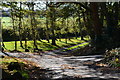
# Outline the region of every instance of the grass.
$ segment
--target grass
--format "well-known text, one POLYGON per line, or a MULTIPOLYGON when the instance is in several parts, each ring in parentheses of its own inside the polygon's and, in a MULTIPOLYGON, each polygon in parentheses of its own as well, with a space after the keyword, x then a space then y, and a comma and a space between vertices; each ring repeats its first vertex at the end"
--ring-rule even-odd
POLYGON ((64 50, 62 51, 67 51, 72 50, 78 48, 83 47, 89 44, 89 42, 88 42, 75 46, 71 47, 64 50))
POLYGON ((4 58, 0 58, 0 68, 8 70, 7 69, 9 68, 7 68, 10 63, 13 62, 17 62, 21 64, 19 65, 24 65, 22 64, 28 65, 37 66, 37 64, 33 62, 22 59, 18 58, 13 58, 8 56, 4 56, 4 58))
MULTIPOLYGON (((6 56, 3 57, 5 58, 0 58, 0 68, 7 69, 7 66, 12 62, 17 62, 19 61, 15 58, 13 58, 6 56)), ((25 63, 21 60, 19 60, 20 63, 25 63)))
POLYGON ((18 61, 13 58, 7 57, 4 58, 0 58, 0 64, 5 63, 7 64, 12 62, 16 62, 18 61))
MULTIPOLYGON (((77 44, 85 42, 86 41, 80 40, 80 38, 77 39, 73 38, 70 40, 69 39, 66 45, 65 39, 61 39, 61 41, 58 40, 57 42, 56 40, 57 46, 51 45, 51 43, 46 43, 48 42, 46 40, 42 40, 42 42, 38 41, 37 42, 38 48, 43 50, 44 51, 54 50, 55 49, 67 46, 71 46, 77 44)), ((2 17, 2 22, 3 28, 7 28, 8 29, 13 28, 10 26, 12 26, 11 22, 11 18, 9 17, 2 17)), ((4 42, 5 46, 7 50, 14 50, 14 41, 9 41, 11 42, 4 42)), ((28 41, 28 46, 30 51, 33 51, 33 41, 28 41)), ((21 42, 17 41, 17 45, 18 51, 20 51, 24 52, 24 49, 20 47, 20 43, 21 42)), ((43 23, 40 23, 44 25, 45 21, 45 20, 41 18, 37 18, 41 20, 39 21, 43 23)), ((85 38, 85 40, 89 40, 89 38, 85 38)), ((23 40, 23 44, 24 46, 24 42, 23 40)), ((49 41, 51 42, 51 40, 49 41)))
POLYGON ((12 26, 11 22, 11 18, 9 17, 2 17, 2 24, 3 28, 10 28, 10 26, 12 26))
POLYGON ((35 63, 29 61, 23 60, 25 59, 13 58, 8 56, 4 56, 4 58, 0 58, 0 70, 1 68, 3 72, 4 70, 3 74, 4 78, 8 78, 4 80, 7 80, 12 77, 13 74, 17 72, 18 72, 25 78, 27 78, 24 80, 28 80, 29 78, 29 74, 32 72, 27 70, 32 68, 30 67, 35 67, 33 68, 37 67, 35 63), (23 70, 14 70, 10 71, 8 68, 8 67, 11 62, 18 62, 22 68, 21 69, 23 70))
MULTIPOLYGON (((61 39, 61 41, 57 40, 57 42, 56 40, 57 46, 53 45, 51 45, 51 41, 50 39, 50 43, 46 43, 48 42, 46 40, 42 40, 42 42, 38 41, 37 42, 38 48, 43 50, 44 51, 48 51, 60 48, 68 46, 70 46, 78 44, 85 42, 84 40, 80 40, 80 38, 77 39, 73 38, 72 39, 67 41, 67 42, 66 44, 65 39, 61 39)), ((9 41, 11 42, 4 42, 5 46, 7 50, 14 50, 14 41, 9 41)), ((33 41, 28 41, 27 45, 28 43, 28 48, 32 53, 33 49, 33 41)), ((18 51, 24 52, 24 49, 20 47, 20 43, 21 42, 17 41, 17 47, 18 51)), ((89 38, 87 37, 84 39, 89 40, 89 38)), ((23 43, 24 46, 24 41, 22 41, 23 43)))
MULTIPOLYGON (((12 27, 13 26, 11 17, 0 17, 1 18, 1 22, 4 29, 11 29, 12 27)), ((43 25, 44 25, 45 21, 45 19, 41 18, 37 18, 37 21, 38 19, 41 23, 40 26, 43 25)), ((27 19, 29 18, 25 18, 25 22, 27 19)), ((18 25, 18 23, 15 24, 18 25)))

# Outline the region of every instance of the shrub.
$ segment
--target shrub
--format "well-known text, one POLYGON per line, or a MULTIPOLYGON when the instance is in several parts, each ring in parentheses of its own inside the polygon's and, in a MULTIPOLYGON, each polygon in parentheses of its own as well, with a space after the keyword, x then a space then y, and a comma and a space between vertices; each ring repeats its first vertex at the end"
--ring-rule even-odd
POLYGON ((113 49, 109 51, 107 49, 105 56, 105 60, 104 58, 105 62, 106 64, 107 62, 108 66, 113 67, 120 67, 120 48, 116 48, 114 49, 113 49))
POLYGON ((9 41, 18 40, 19 39, 18 35, 13 33, 14 31, 11 29, 2 29, 2 35, 3 41, 9 41))

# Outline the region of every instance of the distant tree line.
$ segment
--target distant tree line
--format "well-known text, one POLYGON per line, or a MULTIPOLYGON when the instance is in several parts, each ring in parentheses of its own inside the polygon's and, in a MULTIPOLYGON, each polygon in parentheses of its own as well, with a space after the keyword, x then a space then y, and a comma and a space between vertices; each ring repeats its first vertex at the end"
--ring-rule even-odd
MULTIPOLYGON (((7 31, 7 29, 3 29, 2 31, 3 41, 5 42, 10 41, 14 41, 14 37, 18 37, 16 39, 16 41, 19 41, 19 35, 15 34, 13 34, 13 30, 12 29, 8 29, 7 31)), ((60 35, 61 37, 60 38, 66 38, 65 35, 69 35, 67 36, 71 38, 76 37, 80 37, 80 34, 78 33, 76 33, 76 35, 73 33, 65 33, 67 34, 62 34, 60 35)), ((46 40, 46 36, 43 32, 43 34, 40 34, 42 40, 46 40)), ((32 40, 32 37, 30 36, 28 36, 28 40, 32 40)), ((56 34, 56 38, 59 39, 59 35, 60 34, 56 34)), ((85 37, 87 35, 85 31, 84 34, 85 37)), ((22 38, 23 42, 25 39, 26 38, 22 38)), ((51 39, 51 38, 52 37, 48 38, 51 39)), ((24 34, 23 33, 23 35, 24 35, 24 34)), ((39 38, 38 37, 38 39, 39 39, 39 38)))

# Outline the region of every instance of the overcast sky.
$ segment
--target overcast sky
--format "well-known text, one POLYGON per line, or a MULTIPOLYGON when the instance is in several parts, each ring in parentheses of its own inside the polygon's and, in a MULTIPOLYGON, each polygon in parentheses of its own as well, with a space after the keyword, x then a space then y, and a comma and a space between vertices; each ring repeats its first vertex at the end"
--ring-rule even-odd
MULTIPOLYGON (((45 8, 46 4, 45 6, 45 1, 34 1, 37 5, 36 7, 35 5, 35 9, 44 8, 45 8), (40 4, 38 4, 38 3, 39 3, 40 4), (38 7, 39 7, 40 8, 38 8, 38 7)), ((3 7, 0 6, 0 8, 1 8, 6 11, 10 9, 9 8, 3 7)), ((22 5, 22 7, 26 8, 25 7, 25 6, 22 5)), ((19 2, 18 5, 19 6, 20 6, 19 2)))

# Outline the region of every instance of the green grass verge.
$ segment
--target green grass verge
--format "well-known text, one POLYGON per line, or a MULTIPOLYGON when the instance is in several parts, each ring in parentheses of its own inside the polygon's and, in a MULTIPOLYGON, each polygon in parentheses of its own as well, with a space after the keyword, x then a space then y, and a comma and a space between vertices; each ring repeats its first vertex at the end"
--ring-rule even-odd
MULTIPOLYGON (((67 42, 66 44, 65 39, 61 39, 61 41, 57 40, 57 42, 56 40, 57 46, 51 45, 51 41, 52 42, 50 39, 50 43, 46 43, 48 42, 46 40, 42 40, 42 42, 38 41, 37 42, 38 48, 44 50, 42 51, 47 51, 56 49, 67 46, 71 46, 77 44, 79 44, 85 42, 84 40, 80 40, 80 38, 77 39, 73 38, 72 39, 67 41, 67 42)), ((4 42, 5 46, 7 50, 14 50, 14 41, 9 41, 11 42, 4 42)), ((28 44, 28 48, 32 53, 33 47, 33 41, 28 41, 27 46, 28 44)), ((17 47, 18 51, 24 52, 24 49, 20 47, 20 41, 17 41, 17 47)), ((88 40, 89 40, 87 36, 85 39, 88 40)), ((23 41, 22 41, 23 43, 23 47, 25 42, 23 41)))
POLYGON ((75 46, 71 47, 64 50, 62 51, 66 51, 73 50, 74 49, 83 47, 89 44, 89 42, 88 42, 75 46))
MULTIPOLYGON (((11 17, 0 17, 1 18, 2 27, 3 27, 3 29, 11 29, 11 28, 14 28, 12 27, 13 26, 11 17)), ((37 18, 37 20, 39 20, 41 22, 40 27, 41 25, 44 25, 45 22, 45 19, 42 18, 37 18)), ((24 18, 24 22, 26 22, 26 20, 28 20, 28 18, 24 18)), ((15 25, 17 26, 18 25, 18 22, 16 22, 16 24, 15 25)), ((23 26, 25 26, 23 25, 23 26)), ((17 20, 16 20, 17 21, 17 20)))

